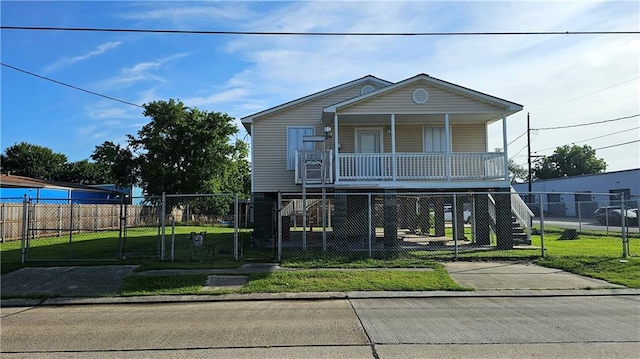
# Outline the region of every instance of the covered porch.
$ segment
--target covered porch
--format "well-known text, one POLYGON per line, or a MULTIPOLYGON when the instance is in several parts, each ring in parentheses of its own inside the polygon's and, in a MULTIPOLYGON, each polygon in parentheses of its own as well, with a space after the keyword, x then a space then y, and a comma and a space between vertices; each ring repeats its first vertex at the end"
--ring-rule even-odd
POLYGON ((371 185, 375 187, 452 188, 462 186, 464 182, 475 182, 470 187, 496 186, 494 182, 508 181, 507 152, 487 152, 487 126, 497 118, 503 122, 503 143, 506 148, 506 123, 504 114, 493 114, 493 120, 487 120, 487 114, 398 114, 381 115, 377 114, 349 115, 334 114, 329 123, 326 114, 323 121, 324 136, 313 136, 316 142, 307 145, 296 153, 295 175, 296 183, 311 186, 325 185, 342 186, 354 186, 371 185))

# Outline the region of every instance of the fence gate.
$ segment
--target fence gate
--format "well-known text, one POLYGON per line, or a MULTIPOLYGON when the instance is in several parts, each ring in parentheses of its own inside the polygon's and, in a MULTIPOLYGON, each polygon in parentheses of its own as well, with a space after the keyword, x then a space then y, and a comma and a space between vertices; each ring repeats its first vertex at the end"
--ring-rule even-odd
MULTIPOLYGON (((165 261, 194 261, 207 262, 236 261, 243 257, 243 245, 245 237, 247 243, 249 238, 247 231, 240 231, 240 227, 247 222, 245 210, 241 214, 240 201, 237 194, 164 194, 160 200, 160 226, 158 248, 158 259, 165 261)), ((131 241, 130 233, 126 241, 131 241)))
POLYGON ((123 217, 124 205, 120 199, 111 203, 105 204, 103 200, 99 203, 92 204, 90 199, 83 199, 84 203, 80 204, 68 199, 46 199, 41 198, 36 201, 26 197, 23 203, 24 226, 22 236, 22 261, 108 261, 120 259, 123 240, 123 217))

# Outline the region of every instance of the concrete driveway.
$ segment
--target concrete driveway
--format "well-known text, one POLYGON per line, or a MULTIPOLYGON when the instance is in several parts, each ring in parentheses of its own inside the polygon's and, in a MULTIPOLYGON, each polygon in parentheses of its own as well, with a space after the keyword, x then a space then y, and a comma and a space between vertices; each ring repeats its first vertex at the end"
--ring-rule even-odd
POLYGON ((623 286, 612 284, 602 280, 578 275, 558 269, 544 267, 531 264, 521 264, 502 262, 447 262, 443 264, 452 278, 461 285, 479 290, 522 290, 526 289, 535 290, 559 290, 605 288, 623 288, 623 286))
POLYGON ((1 276, 1 290, 3 296, 21 297, 42 296, 73 296, 96 297, 116 294, 120 288, 125 277, 131 274, 138 266, 134 265, 109 265, 107 266, 83 266, 61 267, 27 267, 1 276))

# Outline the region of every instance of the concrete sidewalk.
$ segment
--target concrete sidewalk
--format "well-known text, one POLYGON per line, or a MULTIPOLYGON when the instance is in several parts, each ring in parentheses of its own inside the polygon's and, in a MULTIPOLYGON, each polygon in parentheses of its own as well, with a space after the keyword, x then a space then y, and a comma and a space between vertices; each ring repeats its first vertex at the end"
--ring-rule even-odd
MULTIPOLYGON (((20 297, 24 299, 4 299, 1 303, 2 307, 29 305, 46 305, 120 303, 158 303, 169 302, 294 299, 371 298, 445 297, 542 296, 616 295, 640 295, 640 289, 629 289, 603 281, 558 270, 530 264, 520 264, 505 262, 445 262, 444 266, 454 280, 461 285, 475 289, 474 291, 388 292, 333 292, 311 293, 274 293, 182 296, 161 296, 115 297, 124 278, 132 273, 136 266, 116 266, 25 268, 1 276, 1 289, 4 296, 20 297), (45 300, 39 299, 28 299, 36 297, 53 297, 45 300)), ((251 272, 268 272, 301 270, 303 269, 282 268, 274 263, 245 264, 237 269, 188 270, 176 269, 141 272, 145 275, 211 274, 210 279, 224 275, 231 275, 241 278, 251 272)), ((370 269, 323 269, 326 270, 359 270, 431 271, 431 268, 374 268, 370 269)), ((235 284, 226 279, 225 283, 235 284)))

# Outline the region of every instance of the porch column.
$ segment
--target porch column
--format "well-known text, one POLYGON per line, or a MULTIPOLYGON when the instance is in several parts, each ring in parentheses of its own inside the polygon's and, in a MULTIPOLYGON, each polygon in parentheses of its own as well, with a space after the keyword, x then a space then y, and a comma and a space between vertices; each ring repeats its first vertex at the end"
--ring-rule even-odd
POLYGON ((392 161, 392 180, 395 182, 397 179, 397 168, 396 147, 395 122, 395 114, 391 114, 391 139, 392 161))
POLYGON ((334 115, 334 166, 335 170, 334 183, 339 183, 340 179, 340 172, 339 151, 339 141, 338 136, 339 138, 338 123, 338 116, 336 112, 334 115))
POLYGON ((507 138, 507 132, 506 115, 504 112, 502 118, 503 141, 504 163, 504 170, 503 168, 504 174, 503 179, 507 179, 509 178, 508 165, 508 154, 507 149, 508 145, 507 138))
POLYGON ((447 181, 451 181, 451 150, 450 137, 449 118, 449 114, 445 114, 445 127, 446 149, 446 177, 447 181))

